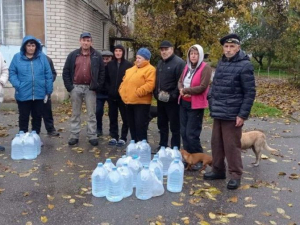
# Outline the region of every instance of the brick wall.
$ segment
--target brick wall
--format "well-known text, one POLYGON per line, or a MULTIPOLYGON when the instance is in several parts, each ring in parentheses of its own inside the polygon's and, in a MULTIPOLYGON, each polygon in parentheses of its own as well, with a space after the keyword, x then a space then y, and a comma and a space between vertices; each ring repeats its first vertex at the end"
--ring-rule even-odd
POLYGON ((46 39, 47 53, 52 59, 59 76, 62 74, 62 70, 67 56, 70 52, 80 47, 79 40, 80 34, 85 31, 91 33, 93 38, 93 47, 98 50, 109 49, 109 30, 112 25, 109 21, 105 20, 103 14, 109 15, 108 6, 104 0, 100 0, 97 5, 102 7, 99 9, 95 9, 83 0, 46 0, 46 39), (103 39, 103 24, 105 21, 104 32, 104 42, 103 39))

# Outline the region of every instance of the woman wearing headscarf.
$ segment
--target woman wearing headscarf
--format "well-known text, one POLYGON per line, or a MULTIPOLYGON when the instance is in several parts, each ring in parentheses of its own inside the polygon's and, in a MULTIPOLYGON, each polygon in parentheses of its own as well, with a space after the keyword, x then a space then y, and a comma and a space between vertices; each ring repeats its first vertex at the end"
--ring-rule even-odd
MULTIPOLYGON (((183 148, 190 153, 202 153, 203 149, 201 145, 200 138, 204 113, 204 109, 208 107, 207 95, 208 91, 208 87, 211 77, 212 70, 210 66, 204 62, 203 63, 204 55, 203 49, 200 45, 196 44, 191 47, 188 51, 187 58, 187 64, 185 67, 180 79, 179 78, 178 86, 180 93, 179 99, 180 109, 180 130, 183 143, 183 148)), ((199 170, 202 166, 201 162, 198 164, 193 166, 192 169, 195 170, 199 170)))
POLYGON ((151 52, 146 48, 140 48, 137 53, 136 58, 135 65, 131 68, 126 70, 126 72, 122 82, 119 88, 119 92, 121 97, 123 101, 127 106, 127 110, 128 122, 131 135, 131 139, 136 141, 140 141, 147 138, 148 119, 152 97, 152 93, 154 89, 155 85, 156 69, 150 64, 151 52))

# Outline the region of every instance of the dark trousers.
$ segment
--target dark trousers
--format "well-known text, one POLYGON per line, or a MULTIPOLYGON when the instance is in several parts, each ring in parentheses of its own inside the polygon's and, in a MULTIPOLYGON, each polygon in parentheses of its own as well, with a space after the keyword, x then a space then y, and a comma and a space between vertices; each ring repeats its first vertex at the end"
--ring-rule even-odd
POLYGON ((169 128, 169 123, 170 125, 170 129, 172 133, 171 144, 172 149, 175 145, 176 146, 180 148, 180 127, 179 106, 177 102, 165 102, 157 101, 157 122, 158 128, 160 131, 160 140, 159 145, 162 146, 168 146, 169 128))
POLYGON ((104 113, 104 109, 105 101, 107 101, 107 98, 101 97, 103 98, 98 98, 97 96, 96 105, 96 115, 97 125, 97 129, 98 133, 100 130, 102 133, 103 128, 102 130, 103 125, 102 120, 104 113))
POLYGON ((108 99, 109 109, 109 113, 110 127, 109 131, 112 138, 119 139, 118 117, 118 111, 120 111, 121 116, 123 124, 122 123, 121 134, 121 139, 124 139, 122 140, 127 141, 128 127, 128 123, 127 119, 126 108, 124 103, 121 99, 115 100, 108 99))
POLYGON ((191 102, 186 102, 188 101, 181 100, 180 107, 180 131, 183 143, 183 148, 190 153, 203 153, 203 149, 201 145, 200 139, 200 135, 202 130, 202 126, 204 113, 204 109, 192 109, 191 106, 191 102))
POLYGON ((222 173, 226 172, 225 157, 228 165, 228 171, 231 179, 240 179, 242 174, 243 168, 242 160, 241 155, 241 143, 242 127, 236 127, 235 125, 236 121, 232 121, 224 120, 214 119, 213 126, 211 142, 213 162, 213 172, 218 173, 222 173))
POLYGON ((147 139, 147 131, 149 118, 150 104, 131 104, 127 105, 127 114, 130 132, 131 134, 131 140, 135 140, 135 142, 141 141, 144 139, 148 140, 147 139))
POLYGON ((32 119, 31 124, 32 122, 32 130, 35 130, 38 134, 40 133, 41 125, 41 121, 43 112, 44 104, 43 100, 31 100, 27 101, 17 101, 18 105, 19 113, 19 130, 21 131, 28 132, 29 118, 31 114, 32 119))
POLYGON ((51 98, 49 98, 47 102, 43 106, 43 115, 42 115, 44 122, 45 127, 48 133, 49 132, 55 131, 54 122, 52 111, 52 107, 51 98))

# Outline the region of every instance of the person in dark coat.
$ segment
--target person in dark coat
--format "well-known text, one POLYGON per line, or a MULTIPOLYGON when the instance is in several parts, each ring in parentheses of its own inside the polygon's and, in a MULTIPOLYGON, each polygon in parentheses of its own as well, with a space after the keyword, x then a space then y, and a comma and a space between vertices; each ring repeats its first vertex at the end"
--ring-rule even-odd
POLYGON ((158 62, 156 70, 156 84, 154 92, 154 96, 157 100, 157 122, 158 128, 160 132, 160 139, 158 148, 153 151, 158 151, 161 146, 168 146, 169 132, 169 128, 172 134, 171 141, 171 145, 172 149, 175 146, 180 147, 180 128, 179 107, 178 103, 179 91, 177 85, 180 77, 182 73, 185 66, 185 62, 179 57, 174 54, 174 50, 173 46, 171 42, 164 40, 160 45, 160 51, 162 59, 158 62))
POLYGON ((108 145, 116 145, 120 147, 126 145, 128 130, 129 130, 127 118, 126 107, 120 96, 118 91, 126 70, 132 67, 131 63, 125 59, 125 48, 120 44, 115 46, 114 53, 114 59, 108 63, 106 71, 106 75, 105 82, 107 91, 108 89, 109 121, 109 130, 111 138, 109 141, 108 145), (119 137, 118 114, 120 112, 123 124, 122 123, 121 134, 119 137))
MULTIPOLYGON (((108 99, 108 92, 105 86, 99 93, 97 93, 96 111, 97 127, 97 135, 98 137, 102 135, 103 135, 103 125, 102 120, 104 113, 104 107, 105 103, 108 99)), ((111 61, 113 57, 113 53, 109 51, 105 50, 101 52, 102 56, 106 71, 107 71, 107 64, 111 61)))
POLYGON ((245 121, 249 116, 255 97, 256 92, 255 87, 254 68, 248 56, 240 48, 240 37, 236 34, 229 34, 221 39, 220 42, 223 47, 223 55, 217 66, 212 84, 208 96, 210 115, 214 119, 211 142, 213 162, 212 165, 212 171, 204 174, 204 179, 208 180, 221 179, 226 179, 226 170, 225 159, 226 157, 230 179, 227 185, 227 189, 236 189, 240 186, 240 182, 243 170, 241 154, 241 143, 242 127, 245 121))

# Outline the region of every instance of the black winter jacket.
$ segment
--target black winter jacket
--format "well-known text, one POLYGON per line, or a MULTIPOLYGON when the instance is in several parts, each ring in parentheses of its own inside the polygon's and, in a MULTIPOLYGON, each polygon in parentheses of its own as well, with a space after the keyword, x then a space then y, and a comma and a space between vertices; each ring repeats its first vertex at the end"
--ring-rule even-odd
POLYGON ((185 62, 179 57, 174 54, 165 60, 160 60, 158 63, 156 71, 156 83, 154 92, 154 96, 157 100, 159 91, 164 91, 169 93, 170 95, 169 102, 179 101, 178 100, 179 93, 178 86, 178 81, 182 73, 185 66, 185 62))
POLYGON ((253 65, 250 61, 248 56, 244 52, 240 50, 234 57, 228 60, 224 55, 217 66, 212 84, 208 95, 210 114, 212 118, 226 120, 236 120, 237 115, 238 116, 244 119, 247 119, 250 113, 255 97, 256 92, 255 89, 255 82, 253 65))
MULTIPOLYGON (((102 55, 97 51, 91 47, 91 56, 90 54, 91 62, 91 79, 90 88, 88 89, 99 92, 103 89, 103 87, 105 79, 105 69, 102 57, 102 55)), ((69 54, 66 60, 63 70, 63 75, 62 73, 64 84, 68 92, 72 91, 74 87, 73 82, 74 78, 75 68, 76 57, 80 55, 81 49, 81 48, 75 50, 69 54)))
POLYGON ((115 59, 108 63, 106 70, 106 74, 105 83, 106 89, 108 92, 108 97, 112 100, 121 99, 118 90, 121 83, 125 74, 126 70, 132 67, 134 65, 128 61, 122 58, 122 59, 120 64, 118 68, 118 63, 117 59, 115 59))

